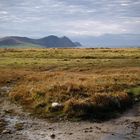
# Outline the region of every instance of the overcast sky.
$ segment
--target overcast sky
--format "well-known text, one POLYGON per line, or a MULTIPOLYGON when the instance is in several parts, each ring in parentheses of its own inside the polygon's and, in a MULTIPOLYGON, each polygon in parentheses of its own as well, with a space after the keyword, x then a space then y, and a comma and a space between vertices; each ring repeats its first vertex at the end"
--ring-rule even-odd
POLYGON ((47 36, 52 34, 60 36, 76 37, 79 36, 97 36, 110 33, 117 34, 123 33, 140 34, 140 0, 0 0, 0 36, 4 36, 15 35, 32 37, 37 38, 35 37, 40 37, 47 36))

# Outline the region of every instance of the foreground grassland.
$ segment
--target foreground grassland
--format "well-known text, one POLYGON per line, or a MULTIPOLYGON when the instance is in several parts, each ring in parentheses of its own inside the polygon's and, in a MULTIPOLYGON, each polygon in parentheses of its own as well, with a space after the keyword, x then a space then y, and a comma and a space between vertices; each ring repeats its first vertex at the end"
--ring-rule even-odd
POLYGON ((135 102, 140 100, 140 48, 134 48, 132 49, 0 49, 0 86, 8 85, 12 86, 12 89, 9 96, 10 96, 11 100, 15 101, 21 104, 26 109, 36 115, 41 117, 50 118, 98 118, 100 119, 114 115, 114 113, 119 112, 125 109, 135 102), (58 102, 58 106, 53 107, 51 103, 58 102))

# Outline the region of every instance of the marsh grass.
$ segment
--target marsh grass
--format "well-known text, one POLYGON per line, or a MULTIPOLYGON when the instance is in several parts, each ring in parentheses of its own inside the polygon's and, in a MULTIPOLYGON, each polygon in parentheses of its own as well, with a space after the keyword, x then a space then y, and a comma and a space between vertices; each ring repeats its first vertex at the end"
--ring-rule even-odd
POLYGON ((71 118, 103 118, 106 116, 111 116, 116 112, 118 112, 127 108, 135 101, 135 96, 139 97, 140 73, 140 49, 136 48, 137 49, 1 49, 0 52, 0 72, 0 84, 4 85, 8 83, 14 83, 14 86, 10 93, 11 100, 19 103, 25 108, 37 116, 51 118, 60 118, 60 117, 68 119, 71 118), (54 102, 59 102, 62 106, 59 108, 52 108, 51 104, 54 102))
POLYGON ((78 73, 52 72, 53 73, 46 72, 42 72, 37 74, 37 72, 29 76, 24 77, 24 80, 19 82, 14 88, 10 95, 12 98, 23 105, 39 114, 40 116, 47 117, 51 114, 52 116, 57 113, 61 115, 65 113, 65 117, 69 118, 73 116, 76 117, 94 116, 98 116, 99 112, 106 113, 117 111, 127 108, 132 103, 132 99, 127 93, 127 89, 138 85, 140 78, 138 77, 139 71, 134 74, 127 70, 126 70, 124 75, 122 76, 121 72, 113 74, 100 75, 95 73, 90 75, 86 74, 78 73), (53 102, 57 102, 62 104, 64 106, 59 110, 54 110, 50 107, 53 102), (128 76, 127 71, 129 74, 128 76))

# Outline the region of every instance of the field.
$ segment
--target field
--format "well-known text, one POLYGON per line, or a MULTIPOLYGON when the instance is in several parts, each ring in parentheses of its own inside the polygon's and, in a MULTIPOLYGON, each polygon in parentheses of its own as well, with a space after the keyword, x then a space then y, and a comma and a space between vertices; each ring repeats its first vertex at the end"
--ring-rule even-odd
POLYGON ((113 116, 117 113, 127 108, 133 104, 140 99, 140 48, 120 49, 77 49, 79 48, 71 49, 25 49, 8 49, 0 49, 0 86, 11 86, 12 88, 9 95, 11 101, 16 102, 22 105, 24 109, 39 117, 47 118, 80 119, 88 119, 95 118, 102 119, 107 117, 113 116), (57 106, 52 106, 53 103, 57 103, 57 106))

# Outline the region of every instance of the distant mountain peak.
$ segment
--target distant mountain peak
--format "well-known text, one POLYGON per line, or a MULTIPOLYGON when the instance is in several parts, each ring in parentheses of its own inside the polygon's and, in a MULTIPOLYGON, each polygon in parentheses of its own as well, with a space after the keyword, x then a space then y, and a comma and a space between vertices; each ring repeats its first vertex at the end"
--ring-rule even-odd
POLYGON ((73 42, 78 46, 82 46, 81 43, 77 42, 73 42))
POLYGON ((70 39, 68 37, 64 36, 60 38, 66 39, 70 39))

